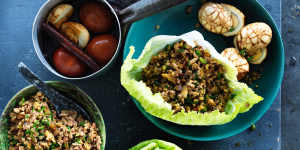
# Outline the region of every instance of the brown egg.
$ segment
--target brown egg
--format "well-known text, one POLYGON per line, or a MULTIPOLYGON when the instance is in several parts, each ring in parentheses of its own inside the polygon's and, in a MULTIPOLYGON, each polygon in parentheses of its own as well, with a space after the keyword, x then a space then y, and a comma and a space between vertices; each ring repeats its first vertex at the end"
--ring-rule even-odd
POLYGON ((86 66, 75 56, 66 51, 64 48, 60 48, 56 50, 53 55, 53 63, 57 71, 66 76, 72 77, 76 77, 83 76, 86 72, 86 66))
POLYGON ((104 65, 111 59, 115 52, 117 48, 118 42, 112 35, 108 34, 103 34, 105 35, 100 35, 96 36, 91 40, 86 49, 88 54, 89 55, 99 63, 99 65, 104 65))
POLYGON ((110 30, 113 25, 113 19, 110 10, 103 5, 103 4, 95 2, 87 2, 80 7, 80 19, 83 24, 91 31, 94 32, 106 32, 110 30))

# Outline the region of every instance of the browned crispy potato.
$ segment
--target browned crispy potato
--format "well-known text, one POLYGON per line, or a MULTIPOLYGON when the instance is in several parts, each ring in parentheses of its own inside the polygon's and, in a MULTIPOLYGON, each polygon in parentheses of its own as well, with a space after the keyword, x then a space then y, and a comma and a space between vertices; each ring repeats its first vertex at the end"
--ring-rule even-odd
POLYGON ((226 49, 222 51, 221 55, 226 58, 233 63, 233 65, 237 68, 238 72, 237 78, 239 79, 237 80, 241 80, 249 71, 249 65, 247 61, 244 57, 239 54, 239 50, 238 50, 235 48, 226 48, 226 49))
POLYGON ((69 19, 69 17, 73 14, 74 10, 73 6, 69 4, 61 4, 52 9, 48 16, 47 21, 47 23, 51 23, 56 29, 59 29, 62 24, 69 19))
POLYGON ((78 45, 79 48, 85 48, 87 46, 90 36, 88 31, 84 26, 79 23, 75 22, 65 22, 67 23, 63 23, 61 27, 61 31, 66 37, 77 45, 78 45))

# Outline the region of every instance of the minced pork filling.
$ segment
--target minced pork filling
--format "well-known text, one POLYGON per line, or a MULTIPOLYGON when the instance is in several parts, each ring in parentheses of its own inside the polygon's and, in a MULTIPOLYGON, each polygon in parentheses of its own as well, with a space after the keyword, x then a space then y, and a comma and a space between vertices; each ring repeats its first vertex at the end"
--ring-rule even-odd
POLYGON ((233 95, 231 90, 228 85, 228 81, 224 76, 225 70, 223 66, 205 50, 200 45, 193 48, 183 41, 179 41, 171 45, 168 45, 156 55, 152 57, 150 63, 142 70, 142 79, 148 87, 150 87, 153 93, 160 93, 165 101, 171 104, 175 114, 183 109, 186 112, 192 111, 203 112, 207 112, 215 110, 218 110, 223 113, 227 102, 233 95))
POLYGON ((9 150, 44 150, 42 149, 51 150, 100 150, 101 143, 101 138, 98 133, 98 129, 95 123, 90 122, 86 120, 80 115, 76 111, 68 110, 62 110, 58 118, 54 110, 48 100, 41 92, 37 92, 36 94, 31 97, 27 99, 23 98, 10 114, 8 135, 9 143, 9 150))

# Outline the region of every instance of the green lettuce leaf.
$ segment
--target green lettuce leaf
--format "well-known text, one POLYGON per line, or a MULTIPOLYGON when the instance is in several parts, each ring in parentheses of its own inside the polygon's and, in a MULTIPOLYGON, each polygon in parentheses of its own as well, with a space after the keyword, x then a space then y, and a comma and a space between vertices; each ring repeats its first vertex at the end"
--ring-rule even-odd
POLYGON ((263 100, 263 98, 255 94, 253 90, 243 83, 238 82, 237 77, 237 70, 229 60, 221 56, 209 42, 205 41, 201 33, 193 31, 180 36, 172 36, 162 35, 151 38, 146 44, 142 53, 138 59, 133 59, 134 49, 133 45, 130 47, 130 51, 121 68, 121 84, 129 93, 133 97, 137 100, 146 111, 152 115, 165 120, 179 124, 186 125, 218 125, 227 123, 231 121, 240 113, 246 112, 255 104, 263 100), (234 97, 228 101, 225 108, 225 112, 220 112, 217 110, 211 112, 199 113, 195 111, 187 112, 182 111, 174 114, 170 104, 164 101, 160 93, 152 93, 151 89, 141 80, 141 75, 142 69, 146 67, 153 55, 155 55, 167 45, 180 40, 185 40, 190 46, 194 47, 195 43, 203 47, 207 51, 223 65, 226 71, 225 76, 228 80, 229 86, 233 91, 234 97))
POLYGON ((180 148, 176 145, 172 143, 161 140, 155 139, 151 139, 153 140, 149 140, 142 142, 135 146, 129 149, 130 150, 183 150, 180 148))

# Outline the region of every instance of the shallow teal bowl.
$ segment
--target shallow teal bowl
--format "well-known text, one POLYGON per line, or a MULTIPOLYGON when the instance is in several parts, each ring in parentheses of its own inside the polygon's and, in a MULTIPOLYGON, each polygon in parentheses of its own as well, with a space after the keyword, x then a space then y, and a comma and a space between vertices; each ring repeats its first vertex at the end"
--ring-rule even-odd
MULTIPOLYGON (((99 109, 93 100, 83 91, 77 87, 71 84, 65 82, 55 81, 48 81, 47 84, 59 91, 67 96, 71 98, 79 104, 88 112, 90 116, 92 121, 96 123, 96 125, 99 130, 102 141, 101 150, 105 150, 106 138, 106 134, 104 121, 101 113, 99 109)), ((29 85, 21 90, 13 96, 4 109, 4 110, 1 115, 0 120, 0 150, 4 150, 8 149, 8 145, 9 145, 7 136, 8 124, 8 119, 9 114, 24 96, 26 98, 33 95, 38 91, 33 85, 29 85)))
MULTIPOLYGON (((158 127, 168 133, 185 139, 201 141, 210 141, 223 139, 237 134, 243 131, 259 120, 270 107, 276 97, 281 85, 284 69, 284 48, 280 34, 270 14, 255 0, 235 0, 231 1, 225 0, 221 1, 217 1, 231 4, 243 11, 246 17, 246 24, 258 21, 264 22, 270 25, 273 31, 273 36, 271 44, 268 47, 268 55, 266 60, 261 64, 263 69, 262 78, 255 83, 255 84, 259 85, 259 88, 253 88, 255 92, 264 97, 263 101, 253 107, 249 112, 237 115, 239 116, 231 122, 224 125, 208 126, 204 127, 194 126, 184 126, 171 123, 155 117, 147 113, 135 99, 134 101, 138 108, 145 116, 148 119, 158 127)), ((206 40, 210 42, 220 53, 224 48, 233 47, 233 38, 228 38, 208 32, 201 27, 196 28, 195 25, 198 21, 197 17, 198 11, 202 4, 200 0, 190 0, 182 4, 152 16, 146 18, 137 22, 133 23, 128 33, 123 56, 123 60, 129 54, 129 46, 135 46, 135 50, 134 58, 138 58, 141 53, 146 42, 152 37, 158 35, 179 35, 193 30, 197 30, 201 32, 206 40), (185 13, 185 8, 190 4, 193 8, 192 13, 188 14, 185 13), (156 24, 161 27, 157 30, 155 28, 156 24)))

